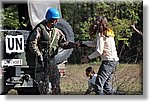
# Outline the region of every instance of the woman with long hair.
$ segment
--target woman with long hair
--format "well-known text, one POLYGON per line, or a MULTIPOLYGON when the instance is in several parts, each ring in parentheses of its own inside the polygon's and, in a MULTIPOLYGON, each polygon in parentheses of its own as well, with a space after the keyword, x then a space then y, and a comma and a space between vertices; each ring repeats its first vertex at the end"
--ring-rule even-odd
POLYGON ((91 59, 95 58, 99 56, 101 57, 102 62, 100 66, 97 74, 98 74, 96 79, 95 86, 95 90, 96 94, 100 95, 109 94, 114 94, 112 86, 110 82, 112 78, 112 76, 115 70, 119 60, 116 49, 114 37, 115 36, 113 30, 111 30, 108 26, 108 22, 106 17, 100 16, 98 17, 97 17, 95 21, 91 24, 90 31, 90 35, 91 37, 96 36, 95 40, 93 41, 83 41, 79 44, 83 44, 89 46, 93 45, 92 46, 94 47, 95 45, 96 49, 95 52, 87 56, 84 56, 81 60, 82 63, 86 63, 91 59))

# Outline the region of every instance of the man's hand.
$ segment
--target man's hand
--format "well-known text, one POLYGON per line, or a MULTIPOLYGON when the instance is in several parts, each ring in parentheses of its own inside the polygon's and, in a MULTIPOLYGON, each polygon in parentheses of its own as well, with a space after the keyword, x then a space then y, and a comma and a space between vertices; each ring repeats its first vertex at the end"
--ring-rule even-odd
POLYGON ((75 42, 78 46, 79 47, 84 47, 88 45, 83 44, 83 41, 79 40, 75 42))
POLYGON ((44 63, 43 56, 41 55, 39 56, 38 57, 38 63, 41 64, 42 67, 44 67, 44 63))
POLYGON ((79 40, 75 42, 79 47, 81 44, 79 40))
POLYGON ((74 42, 74 48, 79 48, 80 46, 81 45, 77 42, 74 42))
POLYGON ((81 59, 81 63, 88 63, 89 61, 89 59, 87 55, 85 56, 81 59))
POLYGON ((65 42, 67 43, 63 43, 63 47, 61 47, 65 49, 68 48, 78 48, 79 46, 79 44, 75 42, 65 42))

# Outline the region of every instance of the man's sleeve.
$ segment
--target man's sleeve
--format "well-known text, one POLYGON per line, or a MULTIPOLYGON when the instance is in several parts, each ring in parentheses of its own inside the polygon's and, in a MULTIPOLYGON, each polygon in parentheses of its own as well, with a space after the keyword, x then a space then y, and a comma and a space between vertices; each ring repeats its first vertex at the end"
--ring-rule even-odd
POLYGON ((63 48, 64 49, 68 49, 78 47, 76 46, 78 45, 73 42, 68 42, 66 39, 64 34, 60 31, 59 32, 59 37, 60 35, 59 39, 58 44, 59 42, 59 47, 63 48))
POLYGON ((38 29, 34 30, 29 39, 29 48, 31 52, 38 56, 42 54, 41 53, 39 49, 37 44, 40 37, 40 32, 41 32, 40 28, 36 28, 38 29))

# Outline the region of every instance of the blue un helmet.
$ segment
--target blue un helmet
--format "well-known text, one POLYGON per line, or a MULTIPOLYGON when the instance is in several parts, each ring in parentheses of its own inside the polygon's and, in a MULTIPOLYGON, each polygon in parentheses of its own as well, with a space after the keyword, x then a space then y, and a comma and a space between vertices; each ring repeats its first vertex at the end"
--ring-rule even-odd
POLYGON ((59 19, 60 18, 60 14, 58 10, 54 8, 49 8, 46 13, 45 19, 46 18, 48 20, 53 19, 51 18, 55 19, 59 19))

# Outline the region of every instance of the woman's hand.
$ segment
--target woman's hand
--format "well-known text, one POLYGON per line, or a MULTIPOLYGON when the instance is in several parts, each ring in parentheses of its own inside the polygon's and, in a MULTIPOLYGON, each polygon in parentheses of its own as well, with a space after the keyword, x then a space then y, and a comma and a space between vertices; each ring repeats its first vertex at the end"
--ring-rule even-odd
POLYGON ((83 56, 82 60, 81 58, 81 63, 88 63, 89 61, 89 59, 87 55, 85 56, 83 56))

